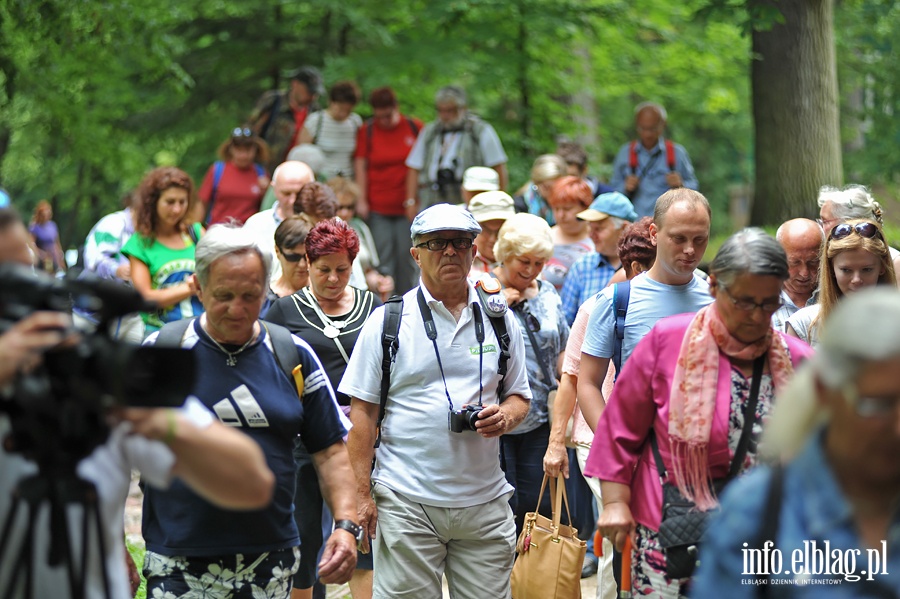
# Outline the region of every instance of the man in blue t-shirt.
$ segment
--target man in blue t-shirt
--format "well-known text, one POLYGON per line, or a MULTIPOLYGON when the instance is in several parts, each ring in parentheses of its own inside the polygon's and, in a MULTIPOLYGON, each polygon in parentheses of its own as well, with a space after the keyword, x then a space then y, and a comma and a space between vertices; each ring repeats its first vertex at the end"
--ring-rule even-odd
MULTIPOLYGON (((295 467, 292 451, 298 434, 312 456, 323 491, 336 520, 335 529, 325 545, 318 567, 322 583, 346 583, 355 567, 358 534, 355 484, 343 438, 350 426, 337 406, 328 378, 312 349, 296 336, 288 346, 297 352, 292 380, 280 364, 285 348, 271 337, 276 325, 263 325, 258 316, 266 294, 271 255, 258 246, 251 232, 225 225, 212 226, 196 247, 196 276, 206 314, 179 330, 181 346, 192 350, 197 363, 194 395, 225 424, 240 429, 260 445, 276 480, 274 499, 265 509, 242 512, 217 508, 177 482, 165 492, 147 488, 144 499, 143 532, 148 549, 143 566, 150 596, 181 596, 200 584, 210 597, 257 596, 257 589, 267 597, 287 598, 291 590, 291 577, 299 564, 298 533, 293 515, 295 467)), ((146 342, 155 343, 153 335, 146 342)))
MULTIPOLYGON (((631 282, 630 297, 624 327, 624 338, 622 346, 622 366, 626 362, 636 345, 660 319, 680 313, 695 312, 712 301, 706 281, 694 272, 702 259, 709 240, 710 208, 707 199, 698 192, 684 188, 669 190, 658 199, 654 213, 654 221, 650 226, 651 241, 657 248, 657 258, 650 270, 634 278, 631 282)), ((597 302, 590 318, 582 349, 582 357, 577 389, 578 401, 588 425, 594 430, 606 403, 601 388, 613 354, 616 315, 613 299, 613 287, 608 287, 597 295, 597 302)))

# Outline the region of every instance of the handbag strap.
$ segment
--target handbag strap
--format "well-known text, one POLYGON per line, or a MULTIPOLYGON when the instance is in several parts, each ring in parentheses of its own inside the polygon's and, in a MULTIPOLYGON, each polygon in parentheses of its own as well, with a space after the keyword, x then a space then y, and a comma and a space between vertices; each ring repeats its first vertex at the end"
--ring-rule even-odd
POLYGON ((552 376, 547 365, 544 353, 541 348, 534 332, 528 324, 523 310, 527 300, 522 302, 513 308, 513 312, 516 313, 521 324, 528 336, 542 373, 549 389, 557 389, 556 378, 552 376))
MULTIPOLYGON (((737 447, 729 469, 729 473, 725 480, 730 480, 736 476, 744 459, 749 446, 749 437, 752 427, 756 420, 755 416, 766 354, 764 353, 755 360, 753 366, 753 373, 749 399, 743 410, 744 422, 737 447)), ((650 442, 661 483, 665 481, 667 474, 659 448, 655 432, 651 427, 650 434, 650 442)))
POLYGON ((535 509, 535 513, 539 513, 541 501, 549 481, 551 496, 551 515, 553 526, 553 538, 558 540, 561 520, 562 504, 565 508, 568 520, 571 526, 572 520, 564 480, 561 484, 558 477, 551 477, 546 474, 544 474, 537 505, 535 509))

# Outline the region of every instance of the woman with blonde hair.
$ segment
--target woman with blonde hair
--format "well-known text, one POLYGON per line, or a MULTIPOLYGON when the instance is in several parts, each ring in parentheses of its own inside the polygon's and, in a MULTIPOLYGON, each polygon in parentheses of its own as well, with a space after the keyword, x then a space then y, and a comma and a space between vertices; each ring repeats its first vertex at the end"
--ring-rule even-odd
MULTIPOLYGON (((508 303, 518 318, 526 348, 526 370, 532 394, 528 415, 517 428, 501 437, 501 458, 506 478, 516 490, 510 501, 515 516, 517 531, 521 530, 526 512, 535 509, 543 476, 543 458, 548 446, 550 430, 548 415, 548 400, 558 387, 558 365, 569 335, 569 328, 562 310, 560 297, 552 285, 538 279, 544 265, 554 252, 550 228, 544 220, 534 214, 518 213, 507 219, 499 231, 493 253, 500 264, 492 272, 501 284, 508 303)), ((550 517, 549 496, 545 496, 540 510, 550 517)))
POLYGON ((805 341, 815 348, 818 344, 820 323, 826 319, 842 297, 864 288, 876 285, 896 285, 896 277, 888 246, 881 228, 875 221, 858 219, 839 224, 831 228, 823 252, 823 258, 819 273, 819 296, 816 304, 802 308, 790 317, 785 325, 786 333, 805 341))
POLYGON ((536 215, 546 220, 549 225, 553 226, 556 222, 549 200, 554 183, 559 179, 568 174, 568 168, 564 159, 557 154, 545 154, 538 157, 533 164, 531 171, 531 179, 519 192, 515 199, 515 207, 517 212, 525 212, 536 215))

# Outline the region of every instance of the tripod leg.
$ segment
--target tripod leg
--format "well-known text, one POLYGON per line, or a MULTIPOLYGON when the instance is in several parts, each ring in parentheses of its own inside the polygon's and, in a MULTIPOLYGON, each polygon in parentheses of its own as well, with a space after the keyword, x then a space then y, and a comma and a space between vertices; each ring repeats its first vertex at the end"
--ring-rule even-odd
POLYGON ((97 494, 95 488, 91 488, 86 495, 85 504, 83 544, 82 553, 85 557, 82 566, 82 574, 83 580, 86 573, 87 565, 87 559, 89 547, 88 540, 88 526, 87 522, 89 518, 94 520, 97 541, 101 578, 104 590, 104 595, 106 599, 112 599, 109 575, 106 559, 106 546, 97 494))

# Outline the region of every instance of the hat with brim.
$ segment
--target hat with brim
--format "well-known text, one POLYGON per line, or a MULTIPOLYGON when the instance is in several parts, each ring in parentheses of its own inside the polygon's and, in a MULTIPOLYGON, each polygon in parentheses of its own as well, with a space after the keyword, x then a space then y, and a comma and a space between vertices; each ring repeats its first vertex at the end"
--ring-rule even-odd
POLYGON ((492 168, 481 166, 474 166, 465 170, 463 175, 462 188, 467 191, 495 191, 500 189, 498 172, 492 168))
POLYGON ((477 222, 481 223, 492 220, 506 220, 515 214, 514 203, 513 198, 503 191, 487 191, 475 195, 469 203, 468 209, 472 214, 477 222))
POLYGON ((411 239, 424 234, 440 231, 458 231, 470 233, 476 235, 480 233, 482 229, 472 214, 462 206, 442 203, 431 206, 419 213, 414 219, 410 228, 411 239))
POLYGON ((638 216, 630 200, 620 192, 610 192, 602 194, 595 199, 587 209, 581 212, 576 215, 578 219, 591 222, 596 222, 601 221, 611 216, 631 222, 637 221, 638 216))

